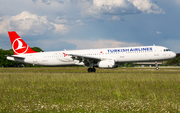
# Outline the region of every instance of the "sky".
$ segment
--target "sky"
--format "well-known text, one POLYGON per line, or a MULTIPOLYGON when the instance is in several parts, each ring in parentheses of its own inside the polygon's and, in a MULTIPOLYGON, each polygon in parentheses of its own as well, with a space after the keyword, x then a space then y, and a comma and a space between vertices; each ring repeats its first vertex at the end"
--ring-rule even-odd
POLYGON ((118 47, 143 46, 149 46, 155 44, 155 45, 164 46, 169 48, 176 53, 180 53, 180 11, 180 0, 0 0, 0 48, 5 49, 11 49, 11 44, 8 35, 8 31, 16 31, 25 42, 31 47, 39 47, 45 51, 50 51, 69 50, 86 49, 118 47))

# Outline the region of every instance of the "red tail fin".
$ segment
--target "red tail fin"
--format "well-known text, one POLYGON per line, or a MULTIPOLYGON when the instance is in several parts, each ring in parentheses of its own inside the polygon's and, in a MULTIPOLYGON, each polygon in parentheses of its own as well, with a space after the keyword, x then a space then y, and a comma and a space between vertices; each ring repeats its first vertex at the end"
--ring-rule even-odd
POLYGON ((32 53, 37 53, 31 49, 20 37, 15 31, 11 31, 9 32, 8 32, 12 47, 13 50, 15 55, 23 54, 32 53))

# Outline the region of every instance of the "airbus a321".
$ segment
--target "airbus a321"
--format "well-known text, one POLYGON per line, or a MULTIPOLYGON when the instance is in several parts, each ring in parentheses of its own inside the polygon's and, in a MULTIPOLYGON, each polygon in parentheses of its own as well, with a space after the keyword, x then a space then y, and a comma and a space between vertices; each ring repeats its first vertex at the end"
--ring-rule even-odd
MULTIPOLYGON (((154 61, 154 62, 166 60, 176 57, 176 54, 169 49, 165 47, 159 46, 149 46, 129 47, 115 48, 93 49, 77 50, 73 50, 65 51, 67 50, 62 51, 42 52, 37 52, 32 50, 20 37, 15 31, 9 31, 8 33, 9 35, 13 51, 14 51, 14 55, 9 56, 5 57, 9 60, 18 62, 44 66, 64 66, 79 65, 88 66, 88 72, 96 72, 96 71, 95 67, 102 68, 116 68, 118 67, 118 63, 139 62, 150 62, 154 61)), ((156 65, 156 69, 158 69, 158 65, 156 65)))

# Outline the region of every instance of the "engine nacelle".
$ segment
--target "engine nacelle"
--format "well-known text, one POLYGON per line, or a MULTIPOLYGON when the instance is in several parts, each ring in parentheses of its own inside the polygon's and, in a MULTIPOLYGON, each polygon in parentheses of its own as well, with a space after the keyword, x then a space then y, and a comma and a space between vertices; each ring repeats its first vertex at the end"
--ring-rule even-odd
POLYGON ((115 62, 114 60, 105 60, 103 61, 99 61, 98 63, 98 67, 101 68, 117 68, 118 66, 115 62))

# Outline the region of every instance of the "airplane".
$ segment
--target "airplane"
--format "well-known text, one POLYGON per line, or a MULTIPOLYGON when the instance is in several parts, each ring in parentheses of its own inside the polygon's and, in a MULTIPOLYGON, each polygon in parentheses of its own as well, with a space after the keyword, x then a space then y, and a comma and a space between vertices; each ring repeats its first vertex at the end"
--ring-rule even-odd
POLYGON ((31 49, 21 38, 15 31, 10 31, 8 32, 14 54, 15 55, 7 56, 6 55, 6 59, 9 60, 24 63, 43 66, 65 66, 80 65, 87 66, 89 67, 87 71, 90 72, 96 72, 96 71, 95 67, 102 68, 110 68, 110 69, 118 67, 118 63, 139 62, 150 62, 154 61, 156 66, 157 71, 159 68, 157 62, 157 61, 161 61, 171 59, 175 57, 176 57, 176 53, 173 52, 169 49, 165 47, 161 46, 154 46, 156 45, 150 46, 129 47, 115 48, 91 49, 77 50, 60 51, 44 52, 37 52, 31 49))

